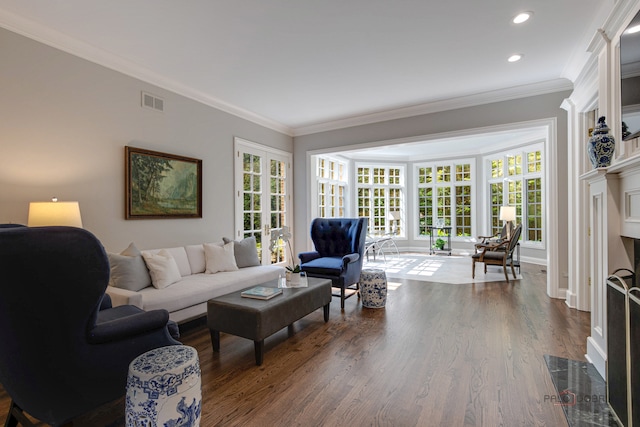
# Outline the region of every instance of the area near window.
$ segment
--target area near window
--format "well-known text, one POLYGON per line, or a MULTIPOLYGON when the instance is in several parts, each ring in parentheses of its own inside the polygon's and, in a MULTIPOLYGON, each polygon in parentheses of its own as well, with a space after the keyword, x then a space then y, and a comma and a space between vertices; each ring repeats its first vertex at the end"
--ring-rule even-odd
POLYGON ((240 239, 255 235, 258 248, 258 253, 262 264, 271 264, 290 261, 283 240, 278 241, 272 251, 269 251, 271 230, 280 228, 284 226, 291 226, 292 222, 290 197, 291 191, 291 154, 254 143, 236 137, 234 150, 235 182, 235 218, 236 238, 240 239))
POLYGON ((356 203, 359 217, 369 218, 369 234, 376 236, 391 234, 404 236, 404 217, 405 169, 404 165, 381 165, 356 163, 356 188, 357 194, 356 203))
POLYGON ((521 239, 523 244, 542 245, 544 236, 543 219, 544 206, 543 169, 543 144, 539 143, 506 152, 496 153, 485 158, 485 162, 487 173, 488 190, 490 197, 490 219, 492 234, 499 234, 502 228, 502 222, 499 218, 500 206, 507 205, 516 207, 516 223, 523 226, 521 239))
POLYGON ((429 228, 434 226, 436 219, 444 219, 444 225, 452 228, 451 232, 453 236, 472 236, 474 225, 473 199, 474 189, 475 159, 463 159, 463 160, 416 163, 414 167, 414 173, 416 177, 416 201, 418 222, 417 231, 417 237, 424 237, 429 236, 429 228))
POLYGON ((317 196, 317 210, 318 217, 345 217, 347 185, 347 166, 346 162, 324 157, 316 157, 316 164, 317 196))

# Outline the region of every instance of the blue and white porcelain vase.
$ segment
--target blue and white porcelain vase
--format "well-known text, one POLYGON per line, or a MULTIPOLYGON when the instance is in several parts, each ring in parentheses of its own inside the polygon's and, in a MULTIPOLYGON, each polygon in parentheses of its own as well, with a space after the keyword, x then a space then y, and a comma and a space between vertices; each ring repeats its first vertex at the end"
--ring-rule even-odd
POLYGON ((615 142, 613 137, 609 133, 609 129, 605 121, 605 116, 600 117, 591 137, 587 144, 587 148, 590 160, 594 168, 608 167, 612 161, 615 149, 615 142))

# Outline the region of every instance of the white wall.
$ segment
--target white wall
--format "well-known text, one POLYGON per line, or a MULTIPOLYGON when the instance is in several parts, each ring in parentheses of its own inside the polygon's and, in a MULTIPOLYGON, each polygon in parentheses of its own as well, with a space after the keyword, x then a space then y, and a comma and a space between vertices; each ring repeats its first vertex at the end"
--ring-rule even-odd
POLYGON ((141 249, 219 240, 223 236, 232 236, 234 228, 233 167, 233 140, 236 136, 286 151, 292 152, 292 138, 218 110, 60 51, 5 30, 0 29, 0 192, 0 223, 14 222, 26 224, 29 202, 50 200, 55 195, 61 200, 79 200, 85 228, 96 234, 108 250, 121 251, 133 240, 141 249), (203 160, 203 219, 124 220, 124 145, 129 145, 203 160), (144 90, 165 99, 165 113, 140 108, 140 92, 144 90))
MULTIPOLYGON (((554 119, 556 123, 555 145, 546 156, 555 156, 557 181, 550 183, 555 188, 558 198, 546 201, 558 209, 559 215, 549 220, 556 222, 559 235, 553 237, 558 239, 559 249, 557 255, 559 288, 566 289, 568 268, 567 205, 566 191, 567 187, 567 113, 559 107, 570 92, 561 92, 441 112, 302 136, 294 137, 294 197, 296 201, 295 222, 295 230, 306 230, 309 216, 309 201, 306 194, 309 187, 307 168, 307 154, 316 150, 339 149, 346 146, 353 148, 359 144, 369 144, 379 141, 389 141, 420 136, 440 134, 545 119, 554 119)), ((304 234, 297 233, 295 241, 297 250, 304 250, 310 247, 309 238, 304 234)), ((522 256, 531 258, 545 257, 547 252, 522 250, 522 256)))

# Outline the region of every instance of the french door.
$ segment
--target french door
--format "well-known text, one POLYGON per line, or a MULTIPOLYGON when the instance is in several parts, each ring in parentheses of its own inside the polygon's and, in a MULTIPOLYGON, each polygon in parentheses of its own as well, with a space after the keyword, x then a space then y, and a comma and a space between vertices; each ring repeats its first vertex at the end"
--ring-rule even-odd
POLYGON ((270 237, 272 229, 280 229, 285 226, 290 227, 292 222, 291 201, 291 169, 292 157, 290 153, 274 149, 236 137, 234 142, 235 172, 235 225, 237 238, 245 238, 251 236, 255 236, 258 248, 258 254, 263 265, 285 262, 291 263, 290 256, 290 251, 286 250, 285 243, 279 238, 271 245, 270 237))

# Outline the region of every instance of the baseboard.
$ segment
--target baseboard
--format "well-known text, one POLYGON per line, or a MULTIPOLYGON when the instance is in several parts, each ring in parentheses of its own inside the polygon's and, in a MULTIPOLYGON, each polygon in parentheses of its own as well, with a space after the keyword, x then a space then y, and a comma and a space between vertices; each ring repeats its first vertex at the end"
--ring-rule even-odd
POLYGON ((601 376, 606 380, 606 352, 600 348, 593 338, 590 335, 587 340, 587 353, 585 356, 588 361, 596 368, 601 376))

